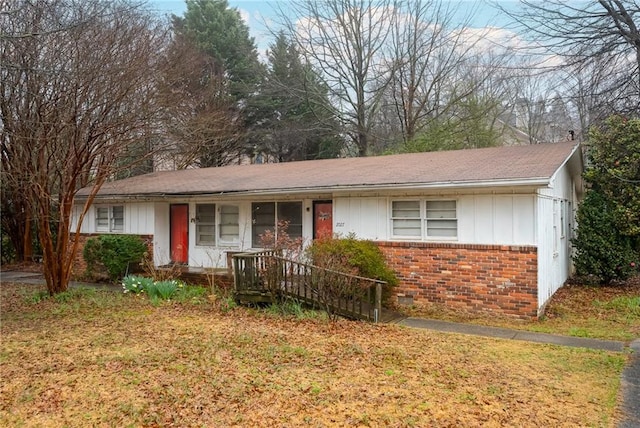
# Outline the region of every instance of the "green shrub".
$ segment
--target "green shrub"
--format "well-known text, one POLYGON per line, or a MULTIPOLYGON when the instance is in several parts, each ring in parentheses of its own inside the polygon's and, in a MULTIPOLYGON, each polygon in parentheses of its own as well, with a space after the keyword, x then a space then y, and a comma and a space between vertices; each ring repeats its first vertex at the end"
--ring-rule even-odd
POLYGON ((577 274, 581 276, 593 275, 603 283, 608 283, 617 279, 623 280, 629 277, 634 271, 634 267, 638 262, 638 253, 634 251, 633 238, 622 235, 617 227, 614 212, 615 208, 608 199, 596 190, 590 188, 587 192, 584 200, 577 210, 577 219, 578 227, 576 236, 572 241, 575 248, 574 261, 577 274))
POLYGON ((383 302, 388 303, 392 294, 394 287, 398 284, 398 280, 394 272, 387 266, 385 258, 379 247, 370 241, 357 239, 351 235, 344 238, 325 238, 317 240, 306 250, 314 265, 363 277, 385 281, 387 285, 383 286, 382 298, 383 302))
POLYGON ((147 249, 145 242, 139 237, 135 235, 103 235, 88 240, 83 250, 83 256, 87 264, 87 275, 91 277, 95 275, 97 270, 105 269, 110 279, 114 280, 124 275, 130 263, 140 263, 147 249))

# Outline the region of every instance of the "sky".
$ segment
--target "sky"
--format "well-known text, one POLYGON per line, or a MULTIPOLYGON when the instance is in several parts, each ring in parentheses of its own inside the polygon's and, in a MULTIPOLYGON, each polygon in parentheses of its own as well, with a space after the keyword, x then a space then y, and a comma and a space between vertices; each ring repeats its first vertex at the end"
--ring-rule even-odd
MULTIPOLYGON (((276 15, 274 11, 274 4, 286 11, 289 0, 228 0, 229 6, 237 9, 248 26, 258 48, 259 52, 262 56, 273 39, 269 30, 275 28, 274 21, 276 15)), ((490 3, 499 3, 505 7, 513 7, 517 4, 517 0, 450 0, 451 5, 458 6, 461 16, 475 8, 476 12, 473 18, 473 26, 478 28, 493 27, 500 29, 507 26, 507 20, 498 14, 496 9, 490 6, 490 3)), ((171 14, 182 15, 186 8, 184 0, 148 0, 150 5, 162 14, 171 14)), ((498 29, 495 34, 501 33, 498 29)))

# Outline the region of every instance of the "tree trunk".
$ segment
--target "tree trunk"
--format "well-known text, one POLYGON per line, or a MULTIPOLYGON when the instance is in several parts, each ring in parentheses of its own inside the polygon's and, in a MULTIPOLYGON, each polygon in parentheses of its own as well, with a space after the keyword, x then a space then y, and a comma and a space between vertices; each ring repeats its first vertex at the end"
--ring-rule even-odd
POLYGON ((24 226, 23 250, 22 254, 23 260, 28 261, 33 260, 33 251, 32 228, 32 220, 31 216, 28 212, 26 215, 24 226))

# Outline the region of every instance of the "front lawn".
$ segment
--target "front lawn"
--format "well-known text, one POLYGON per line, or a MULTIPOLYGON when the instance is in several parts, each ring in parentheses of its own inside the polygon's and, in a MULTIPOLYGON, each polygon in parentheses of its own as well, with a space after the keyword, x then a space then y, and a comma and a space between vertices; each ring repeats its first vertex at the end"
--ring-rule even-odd
POLYGON ((2 284, 0 315, 3 342, 0 354, 0 426, 277 426, 281 427, 376 426, 519 426, 615 426, 615 409, 621 372, 627 356, 623 354, 431 332, 392 325, 376 325, 357 322, 275 316, 269 312, 243 308, 232 309, 206 298, 189 302, 152 303, 147 297, 93 290, 70 293, 61 299, 43 299, 36 286, 2 284))

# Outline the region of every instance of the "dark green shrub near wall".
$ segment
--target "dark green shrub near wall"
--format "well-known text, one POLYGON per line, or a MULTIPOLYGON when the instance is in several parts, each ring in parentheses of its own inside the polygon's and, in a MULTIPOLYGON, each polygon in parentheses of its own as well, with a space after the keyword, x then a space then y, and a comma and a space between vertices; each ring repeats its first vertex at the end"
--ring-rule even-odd
POLYGON ((394 272, 387 265, 384 255, 378 246, 371 241, 359 240, 352 235, 345 238, 326 238, 315 240, 307 251, 314 265, 363 277, 384 281, 388 284, 383 288, 382 298, 384 303, 389 303, 394 287, 398 284, 398 280, 394 272))
POLYGON ((616 225, 615 206, 603 194, 591 188, 587 193, 577 212, 577 220, 578 226, 577 235, 572 241, 575 248, 574 261, 577 274, 581 276, 594 275, 601 283, 609 283, 613 280, 624 280, 633 274, 639 261, 640 254, 634 250, 634 241, 632 237, 623 235, 616 225))
POLYGON ((83 256, 87 265, 87 275, 94 278, 100 271, 106 271, 110 279, 115 280, 121 278, 125 275, 130 264, 140 263, 147 248, 145 243, 139 236, 133 235, 102 235, 96 238, 92 238, 87 241, 83 250, 83 256))

